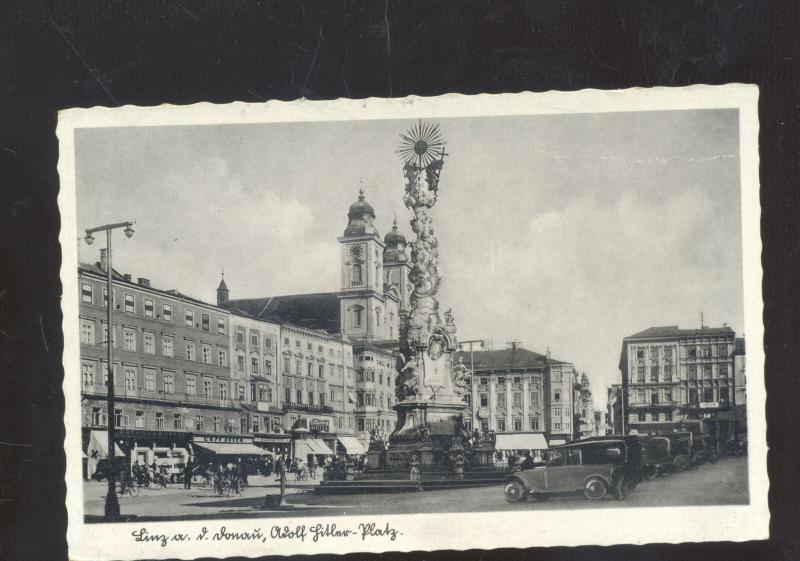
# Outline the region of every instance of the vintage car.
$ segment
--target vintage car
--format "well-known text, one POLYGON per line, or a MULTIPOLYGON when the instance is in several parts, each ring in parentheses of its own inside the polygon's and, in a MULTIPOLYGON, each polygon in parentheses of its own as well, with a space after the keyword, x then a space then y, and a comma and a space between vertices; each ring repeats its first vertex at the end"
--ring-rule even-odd
POLYGON ((670 451, 671 469, 677 472, 681 472, 691 468, 692 464, 691 457, 692 457, 693 435, 691 432, 677 432, 663 435, 663 437, 670 441, 670 451))
POLYGON ((669 438, 662 436, 649 436, 641 438, 642 450, 642 461, 645 478, 651 480, 673 468, 673 459, 671 455, 672 444, 669 438))
POLYGON ((531 496, 538 500, 545 500, 555 495, 582 493, 587 499, 598 500, 611 493, 620 501, 641 481, 643 472, 641 446, 638 438, 630 436, 611 436, 607 437, 594 437, 552 448, 546 452, 545 465, 517 472, 505 480, 504 489, 506 500, 513 503, 521 501, 531 496))
POLYGON ((696 466, 706 462, 716 463, 718 460, 718 456, 716 440, 712 437, 708 435, 699 435, 694 437, 692 442, 691 465, 696 466))

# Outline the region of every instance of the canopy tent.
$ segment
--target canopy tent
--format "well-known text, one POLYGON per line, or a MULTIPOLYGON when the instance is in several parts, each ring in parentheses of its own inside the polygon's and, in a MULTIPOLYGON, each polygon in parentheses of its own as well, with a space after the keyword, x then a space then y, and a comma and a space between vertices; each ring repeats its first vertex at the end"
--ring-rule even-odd
POLYGON ((302 458, 310 454, 313 455, 333 455, 333 451, 320 439, 309 438, 295 441, 294 452, 294 456, 302 458))
POLYGON ((235 456, 273 456, 272 452, 261 448, 251 443, 221 442, 194 442, 194 445, 211 452, 216 455, 235 456))
POLYGON ((352 436, 337 436, 337 439, 347 454, 352 455, 356 455, 365 454, 367 451, 363 444, 356 437, 352 436))
MULTIPOLYGON (((107 431, 101 430, 92 430, 90 433, 90 438, 88 448, 88 455, 97 459, 108 457, 108 449, 107 445, 108 441, 108 435, 107 431)), ((115 457, 124 457, 125 455, 119 446, 115 441, 115 457)))
POLYGON ((500 450, 545 450, 549 447, 542 433, 513 433, 511 434, 496 434, 495 449, 500 450))

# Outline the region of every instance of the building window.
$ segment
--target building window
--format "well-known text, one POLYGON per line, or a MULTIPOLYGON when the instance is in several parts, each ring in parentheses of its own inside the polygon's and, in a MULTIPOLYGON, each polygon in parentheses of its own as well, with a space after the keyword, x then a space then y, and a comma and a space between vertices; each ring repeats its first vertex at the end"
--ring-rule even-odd
POLYGON ((166 304, 162 304, 162 318, 164 321, 171 322, 172 320, 172 306, 169 304, 164 303, 166 304))
POLYGON ((696 381, 697 379, 697 365, 689 365, 688 368, 688 380, 691 381, 696 381))
POLYGON ((250 401, 256 401, 256 384, 251 382, 250 387, 250 401))
POLYGON ((211 359, 211 346, 206 344, 203 344, 201 349, 202 355, 202 362, 206 364, 211 364, 212 360, 211 359))
POLYGON ((364 431, 365 429, 365 423, 364 419, 359 418, 358 420, 357 418, 357 430, 360 431, 364 431))
POLYGON ((554 408, 553 411, 553 416, 556 417, 561 417, 561 408, 554 408))
POLYGON ((123 414, 122 409, 114 409, 114 422, 116 427, 127 427, 127 416, 123 414))
POLYGON ((210 329, 210 319, 209 315, 205 313, 201 315, 201 326, 204 331, 209 331, 210 329))
POLYGON ((529 417, 530 426, 530 430, 535 431, 541 430, 540 429, 540 420, 538 416, 533 415, 529 417))
POLYGON ((250 338, 250 343, 253 348, 254 351, 257 351, 259 347, 259 337, 257 333, 251 333, 250 338))
POLYGON ((376 307, 375 310, 376 322, 376 326, 380 328, 381 322, 381 311, 379 307, 376 307))
POLYGON ((215 432, 219 432, 220 428, 220 417, 218 416, 214 416, 213 419, 213 431, 215 432))
POLYGON ((497 431, 500 432, 505 432, 506 430, 506 426, 505 417, 499 417, 496 419, 497 431))
POLYGON ((124 311, 130 313, 134 313, 135 309, 135 300, 133 294, 126 293, 124 296, 124 311))
POLYGON ((352 268, 352 286, 361 286, 363 282, 363 272, 361 264, 354 264, 352 268))
POLYGON ((176 430, 182 430, 183 426, 182 417, 182 415, 178 413, 174 413, 176 414, 173 414, 173 428, 176 430))
POLYGON ((82 384, 85 389, 91 388, 94 384, 95 374, 95 365, 91 363, 82 363, 82 384))
POLYGON ((315 395, 313 391, 308 391, 308 402, 310 405, 314 405, 315 403, 315 395))
POLYGON ((522 406, 522 392, 514 392, 513 395, 513 407, 517 408, 521 408, 522 406))
POLYGON ((360 327, 362 324, 362 316, 363 308, 359 306, 355 306, 353 309, 353 323, 355 327, 360 327))
POLYGON ((145 369, 144 372, 145 390, 150 391, 155 391, 155 371, 151 369, 145 369))
POLYGON ((173 337, 166 335, 162 335, 162 355, 168 357, 173 357, 173 337))
POLYGON ((195 426, 196 430, 200 432, 204 431, 204 416, 202 415, 196 415, 195 420, 195 426))
MULTIPOLYGON (((174 374, 170 373, 164 373, 164 390, 165 394, 174 394, 174 374)), ((188 384, 188 378, 187 381, 188 384)))
POLYGON ((729 389, 727 388, 720 388, 719 391, 719 398, 720 402, 728 402, 729 400, 729 389))
POLYGON ((704 380, 711 380, 712 378, 712 365, 710 364, 704 364, 703 367, 703 374, 704 380))
POLYGON ((240 372, 244 372, 245 368, 245 359, 244 354, 240 353, 238 354, 237 355, 237 370, 240 372))
POLYGON ((480 406, 483 407, 488 407, 489 395, 488 393, 481 393, 480 396, 480 406))
POLYGON ((196 393, 196 380, 194 376, 186 376, 186 391, 187 395, 194 396, 196 393))
POLYGON ((145 354, 155 354, 155 334, 148 332, 143 332, 143 350, 145 354))
POLYGON ((265 359, 264 364, 264 374, 268 376, 272 375, 272 364, 270 359, 265 359))
POLYGON ((88 320, 81 320, 81 343, 85 344, 94 345, 95 343, 95 326, 94 321, 88 320))
POLYGON ((135 425, 134 423, 135 428, 144 428, 145 425, 144 420, 145 422, 144 415, 144 411, 138 410, 136 410, 135 413, 135 425))
POLYGON ((196 350, 195 343, 190 341, 185 341, 185 356, 187 360, 194 361, 196 358, 196 350))
POLYGON ((225 349, 218 349, 218 366, 228 367, 227 366, 227 350, 225 349))
POLYGON ((257 357, 251 357, 251 374, 258 374, 259 372, 259 361, 257 357))
POLYGON ((718 356, 721 358, 727 356, 727 344, 722 343, 724 344, 719 344, 718 352, 718 356))
POLYGON ((92 413, 91 422, 93 426, 106 426, 106 421, 105 416, 100 407, 92 407, 92 413))
POLYGON ((664 420, 667 421, 672 421, 672 411, 666 411, 664 414, 664 420))
POLYGON ((306 374, 308 377, 312 377, 313 375, 313 365, 310 361, 309 363, 308 361, 306 370, 306 374))
POLYGON ((323 379, 325 377, 324 374, 324 364, 319 364, 318 367, 318 375, 320 379, 323 379))
POLYGON ((194 315, 193 310, 189 309, 185 309, 185 325, 187 326, 194 327, 194 315))
POLYGON ((664 367, 664 381, 667 382, 671 382, 672 380, 672 365, 667 363, 664 367))
POLYGON ((93 294, 92 285, 89 283, 81 283, 81 301, 87 303, 93 303, 93 294))
POLYGON ((637 418, 639 422, 644 422, 647 420, 647 416, 646 412, 642 411, 641 411, 637 413, 637 418))
POLYGON ((357 406, 364 406, 364 394, 360 392, 358 393, 357 394, 357 406))
POLYGON ((534 406, 539 404, 539 392, 537 391, 530 391, 530 402, 531 406, 534 406))
POLYGON ((295 374, 299 375, 297 376, 301 375, 301 361, 297 360, 296 362, 295 360, 295 374))
POLYGON ((553 401, 557 403, 561 401, 561 393, 559 390, 555 390, 553 394, 553 401))
POLYGON ((695 347, 691 347, 687 349, 687 357, 692 360, 695 360, 697 357, 697 348, 695 347))
POLYGON ((689 403, 694 405, 698 404, 699 401, 698 396, 698 390, 696 389, 690 389, 688 394, 689 398, 689 403))
POLYGON ((522 427, 522 418, 520 417, 514 417, 513 420, 513 430, 516 432, 520 432, 523 430, 522 427))
POLYGON ((650 381, 652 382, 656 382, 658 381, 658 377, 659 367, 657 364, 652 364, 650 370, 650 381))
POLYGON ((285 388, 284 391, 284 402, 286 403, 290 403, 291 401, 291 389, 289 388, 285 388))
POLYGON ((132 368, 125 368, 126 390, 131 391, 135 391, 137 387, 137 379, 136 370, 132 368))
MULTIPOLYGON (((105 345, 108 344, 108 331, 106 322, 101 322, 103 334, 102 337, 101 345, 105 345)), ((112 342, 113 348, 117 348, 116 329, 112 329, 112 342)))
POLYGON ((651 399, 650 403, 654 405, 658 405, 659 403, 659 394, 657 390, 651 392, 651 399))
POLYGON ((129 328, 124 328, 124 340, 125 350, 135 352, 136 350, 136 335, 134 330, 129 328))
POLYGON ((707 388, 703 389, 703 401, 706 402, 712 402, 714 401, 713 390, 712 388, 707 388))
POLYGON ((253 415, 251 421, 251 432, 256 433, 260 431, 260 417, 256 415, 253 415))
POLYGON ((644 359, 644 349, 637 349, 636 352, 636 358, 639 359, 644 359))
POLYGON ((718 374, 719 378, 724 379, 726 379, 728 375, 728 368, 726 364, 719 364, 718 367, 719 372, 718 374))
POLYGON ((146 317, 148 317, 152 318, 154 314, 154 305, 153 300, 149 299, 145 299, 144 302, 144 313, 146 317))
POLYGON ((671 359, 672 357, 672 347, 667 346, 663 348, 663 353, 665 358, 667 359, 671 359))
POLYGON ((225 322, 223 318, 218 318, 217 321, 217 330, 219 334, 225 334, 226 331, 225 326, 225 322))
POLYGON ((204 397, 207 398, 211 398, 213 394, 212 393, 212 386, 211 381, 207 379, 203 381, 204 397))
POLYGON ((637 382, 640 383, 644 383, 645 381, 645 367, 643 366, 638 366, 637 369, 637 382))
POLYGON ((156 412, 155 415, 155 425, 157 429, 163 429, 164 427, 164 414, 161 412, 156 412))
POLYGON ((218 393, 220 400, 224 400, 227 399, 227 384, 224 382, 219 382, 218 387, 218 393))
POLYGON ((496 400, 497 406, 498 408, 505 409, 506 407, 506 394, 503 392, 499 392, 496 396, 496 400))
POLYGON ((237 330, 236 335, 236 341, 237 345, 239 345, 243 346, 244 344, 244 340, 245 336, 244 331, 240 330, 237 330))
POLYGON ((299 339, 295 339, 295 347, 299 349, 301 347, 301 343, 299 339))
POLYGON ((296 392, 296 403, 301 404, 303 403, 302 391, 301 389, 297 389, 296 392))

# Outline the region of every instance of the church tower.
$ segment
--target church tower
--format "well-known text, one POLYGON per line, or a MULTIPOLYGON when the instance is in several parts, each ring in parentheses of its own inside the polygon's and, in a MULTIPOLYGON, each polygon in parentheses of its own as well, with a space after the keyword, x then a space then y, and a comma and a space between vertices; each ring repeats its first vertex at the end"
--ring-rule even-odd
POLYGON ((392 230, 385 235, 384 240, 385 246, 383 256, 384 269, 387 292, 397 298, 400 311, 405 311, 410 309, 409 298, 413 287, 408 278, 411 268, 411 264, 406 251, 407 243, 405 236, 398 229, 397 220, 395 216, 392 230))
POLYGON ((224 280, 224 273, 223 271, 221 280, 217 288, 217 306, 220 306, 229 300, 229 291, 227 286, 224 280))
POLYGON ((341 281, 340 306, 342 333, 354 339, 378 340, 387 338, 383 264, 384 246, 374 225, 375 213, 371 205, 365 200, 364 191, 360 189, 358 200, 351 205, 348 212, 348 223, 343 236, 337 238, 341 245, 341 281))

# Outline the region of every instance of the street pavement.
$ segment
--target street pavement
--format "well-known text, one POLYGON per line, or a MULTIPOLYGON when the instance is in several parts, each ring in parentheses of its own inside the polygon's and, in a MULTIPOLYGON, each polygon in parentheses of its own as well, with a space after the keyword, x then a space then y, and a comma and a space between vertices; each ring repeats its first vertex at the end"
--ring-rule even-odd
MULTIPOLYGON (((158 490, 144 489, 137 498, 126 496, 119 498, 122 515, 134 515, 140 520, 235 518, 246 517, 279 517, 426 513, 608 508, 748 504, 747 458, 723 458, 716 464, 704 464, 693 470, 642 482, 623 502, 610 497, 599 501, 589 501, 580 496, 555 497, 546 502, 529 501, 513 504, 506 503, 501 485, 473 488, 415 492, 344 495, 315 495, 312 488, 318 481, 295 483, 290 475, 286 499, 288 506, 278 510, 264 508, 265 494, 278 494, 275 478, 250 477, 250 485, 240 496, 216 497, 211 489, 202 487, 184 491, 181 484, 158 490)), ((84 486, 87 521, 101 521, 106 488, 104 483, 86 482, 84 486)))

